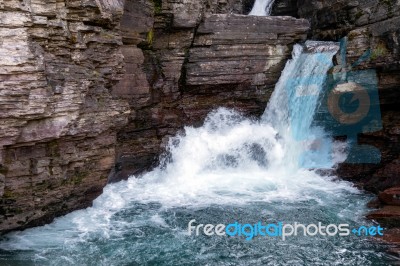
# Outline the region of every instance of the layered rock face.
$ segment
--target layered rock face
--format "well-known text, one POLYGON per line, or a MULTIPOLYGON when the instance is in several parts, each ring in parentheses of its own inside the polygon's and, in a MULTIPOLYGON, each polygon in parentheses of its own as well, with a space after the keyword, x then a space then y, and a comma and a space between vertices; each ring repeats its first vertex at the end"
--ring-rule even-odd
POLYGON ((211 110, 222 106, 235 108, 247 115, 260 115, 264 110, 270 95, 278 79, 286 61, 290 56, 293 44, 305 39, 309 24, 306 20, 298 20, 288 17, 253 17, 230 13, 243 13, 249 5, 242 1, 170 1, 155 2, 154 6, 148 1, 127 1, 122 26, 126 67, 127 72, 122 80, 113 90, 113 95, 123 98, 129 101, 132 110, 128 125, 118 133, 117 164, 111 181, 117 181, 133 174, 138 174, 155 165, 159 156, 170 137, 174 135, 185 125, 197 126, 202 124, 205 117, 211 110))
POLYGON ((75 209, 89 206, 92 200, 100 194, 115 160, 116 131, 126 124, 130 110, 127 102, 112 97, 111 88, 116 84, 123 72, 123 56, 120 48, 122 43, 118 28, 123 9, 123 1, 22 1, 6 0, 0 2, 0 194, 0 231, 27 227, 49 221, 55 217, 75 209))
MULTIPOLYGON (((338 174, 343 178, 354 182, 363 188, 378 194, 378 199, 370 203, 371 208, 382 208, 368 214, 367 217, 377 221, 387 228, 385 235, 381 240, 388 243, 397 245, 389 251, 398 257, 400 253, 400 209, 399 205, 400 189, 400 87, 400 1, 395 0, 379 1, 350 1, 298 0, 298 16, 306 18, 311 22, 312 28, 309 38, 324 40, 338 40, 346 36, 348 41, 346 56, 347 71, 359 71, 374 70, 377 74, 383 129, 378 132, 358 134, 358 144, 366 144, 374 146, 380 150, 382 158, 380 164, 342 164, 338 170, 338 174)), ((340 56, 338 56, 335 71, 341 67, 340 56)), ((375 86, 366 80, 359 80, 367 86, 375 86)), ((281 9, 285 7, 286 0, 281 3, 281 9)))
MULTIPOLYGON (((346 57, 348 71, 362 71, 370 69, 377 71, 378 85, 383 126, 383 130, 372 133, 359 134, 359 143, 373 145, 381 150, 382 160, 380 164, 361 165, 343 164, 338 171, 340 176, 356 182, 366 189, 376 193, 391 187, 400 185, 400 99, 398 95, 400 87, 400 2, 396 0, 380 1, 333 1, 298 0, 298 15, 309 20, 312 26, 311 38, 322 40, 338 40, 343 37, 347 37, 348 41, 346 57), (367 57, 363 56, 367 51, 371 51, 367 57)), ((338 65, 340 61, 338 56, 338 65)))
MULTIPOLYGON (((321 40, 336 40, 348 36, 347 63, 352 66, 369 48, 372 55, 352 70, 377 69, 383 124, 383 131, 359 135, 359 142, 377 146, 382 152, 382 163, 377 165, 342 165, 338 174, 372 191, 377 192, 400 184, 399 103, 398 92, 400 81, 399 45, 400 41, 400 2, 395 0, 381 1, 356 1, 278 0, 274 5, 273 14, 297 16, 306 19, 295 19, 291 17, 253 17, 241 15, 249 12, 254 0, 125 0, 52 1, 48 2, 5 0, 0 3, 0 231, 29 227, 51 221, 54 217, 89 205, 101 192, 107 181, 118 181, 133 174, 137 175, 155 165, 169 138, 177 133, 185 125, 198 126, 212 109, 222 106, 235 108, 247 115, 260 115, 264 110, 270 95, 291 52, 293 44, 305 40, 311 22, 310 38, 321 40)), ((394 192, 388 191, 382 199, 386 203, 394 192)))
POLYGON ((6 0, 0 2, 0 117, 0 232, 48 223, 55 217, 76 209, 89 206, 94 198, 100 194, 110 175, 110 181, 116 181, 141 172, 153 166, 170 136, 174 135, 185 125, 200 125, 208 112, 220 106, 233 107, 248 115, 258 115, 263 112, 273 88, 295 43, 305 39, 309 22, 287 17, 261 18, 239 15, 247 12, 253 1, 235 0, 172 1, 126 0, 49 1, 51 2, 6 0))

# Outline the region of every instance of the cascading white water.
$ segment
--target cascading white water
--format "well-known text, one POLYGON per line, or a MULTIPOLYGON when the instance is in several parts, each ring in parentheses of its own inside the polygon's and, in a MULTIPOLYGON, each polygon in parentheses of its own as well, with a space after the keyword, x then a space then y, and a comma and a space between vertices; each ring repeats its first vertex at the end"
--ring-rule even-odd
POLYGON ((257 121, 247 119, 235 111, 221 108, 209 114, 203 126, 199 128, 185 127, 185 133, 170 140, 168 154, 161 166, 139 178, 132 177, 128 180, 107 186, 101 196, 95 200, 93 207, 66 215, 49 225, 9 234, 0 244, 0 248, 7 251, 0 253, 0 260, 19 262, 33 261, 41 265, 146 265, 220 264, 259 265, 263 264, 278 265, 342 264, 344 260, 359 264, 368 265, 382 259, 375 248, 358 239, 350 238, 296 238, 289 242, 280 242, 276 239, 256 238, 253 242, 237 239, 202 237, 194 238, 187 235, 187 223, 193 219, 203 223, 256 222, 260 220, 298 222, 306 224, 319 222, 359 224, 365 202, 370 199, 345 182, 332 181, 332 177, 323 177, 301 165, 331 167, 335 162, 330 150, 321 145, 312 152, 319 156, 309 155, 315 139, 323 143, 328 140, 322 130, 311 125, 324 80, 338 46, 333 43, 307 42, 305 46, 295 45, 293 59, 288 62, 262 119, 257 121))
POLYGON ((264 122, 274 127, 278 132, 283 141, 281 142, 284 147, 286 160, 284 164, 295 169, 299 167, 298 162, 302 167, 315 168, 331 168, 334 164, 346 160, 340 153, 339 144, 332 143, 331 138, 325 134, 323 129, 312 125, 314 117, 315 111, 319 103, 320 97, 323 92, 324 84, 328 70, 333 66, 332 61, 332 57, 339 51, 339 43, 327 42, 307 41, 304 46, 296 45, 293 52, 293 59, 288 63, 277 84, 274 93, 262 118, 264 122))
POLYGON ((266 16, 270 15, 273 4, 275 0, 256 0, 250 13, 249 14, 249 15, 258 16, 266 16))

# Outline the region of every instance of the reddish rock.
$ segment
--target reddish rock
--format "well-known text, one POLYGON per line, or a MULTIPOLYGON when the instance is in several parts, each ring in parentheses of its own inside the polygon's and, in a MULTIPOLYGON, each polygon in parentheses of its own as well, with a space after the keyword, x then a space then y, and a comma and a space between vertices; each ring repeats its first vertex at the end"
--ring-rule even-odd
POLYGON ((396 228, 392 229, 388 229, 384 230, 384 235, 375 238, 379 240, 388 244, 400 245, 400 230, 399 228, 396 228))
POLYGON ((400 227, 400 206, 391 206, 387 205, 382 208, 378 210, 369 213, 367 216, 368 219, 374 220, 386 227, 394 228, 395 227, 400 227))
POLYGON ((377 209, 381 207, 382 207, 382 203, 378 198, 374 198, 374 199, 369 202, 368 201, 367 207, 373 209, 377 209))
POLYGON ((389 218, 396 217, 400 217, 400 206, 387 206, 389 205, 385 206, 381 209, 372 212, 367 215, 367 218, 372 219, 389 218))
POLYGON ((380 193, 379 194, 379 200, 388 205, 395 205, 400 206, 400 187, 395 187, 386 190, 380 193))
POLYGON ((384 234, 383 236, 375 237, 376 240, 386 245, 388 245, 387 253, 391 255, 395 256, 399 258, 400 256, 400 228, 393 228, 391 229, 386 229, 384 230, 384 234))

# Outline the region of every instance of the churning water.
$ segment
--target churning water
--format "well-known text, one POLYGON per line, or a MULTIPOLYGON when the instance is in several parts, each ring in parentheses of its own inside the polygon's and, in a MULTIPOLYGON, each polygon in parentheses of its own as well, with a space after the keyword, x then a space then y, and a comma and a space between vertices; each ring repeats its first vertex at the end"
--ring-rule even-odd
POLYGON ((222 108, 210 113, 202 128, 185 127, 185 133, 170 140, 167 154, 159 167, 139 178, 132 177, 128 180, 107 186, 101 196, 95 200, 93 207, 71 213, 45 226, 9 234, 0 244, 0 265, 387 265, 381 247, 366 237, 350 236, 345 237, 335 236, 293 237, 285 241, 272 237, 256 237, 250 242, 241 237, 193 235, 187 233, 189 220, 196 219, 197 223, 228 224, 237 221, 243 223, 276 222, 311 224, 338 224, 345 223, 356 226, 369 224, 363 217, 366 211, 365 206, 370 196, 362 193, 346 182, 336 180, 334 176, 322 176, 310 169, 314 167, 332 168, 338 162, 344 159, 341 144, 332 143, 322 129, 313 124, 314 113, 318 105, 325 77, 338 46, 334 43, 308 42, 305 46, 295 46, 292 60, 288 62, 264 115, 260 120, 252 120, 244 117, 236 111, 222 108))
POLYGON ((249 15, 258 16, 266 16, 270 15, 272 8, 273 4, 275 0, 256 0, 250 13, 249 14, 249 15))

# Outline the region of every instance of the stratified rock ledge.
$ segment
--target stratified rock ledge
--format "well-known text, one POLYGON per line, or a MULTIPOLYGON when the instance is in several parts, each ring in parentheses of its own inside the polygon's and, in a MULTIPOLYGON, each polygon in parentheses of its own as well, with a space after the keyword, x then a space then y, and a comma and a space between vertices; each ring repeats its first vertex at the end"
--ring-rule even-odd
POLYGON ((216 2, 163 0, 159 1, 142 0, 30 1, 7 0, 0 3, 0 232, 30 227, 50 222, 56 217, 90 205, 107 183, 124 179, 133 174, 139 174, 155 165, 169 137, 174 135, 185 125, 200 125, 207 113, 220 106, 233 107, 248 115, 258 115, 262 113, 294 44, 305 40, 309 25, 307 20, 288 17, 264 18, 227 14, 244 12, 242 1, 231 1, 222 5, 216 2))

